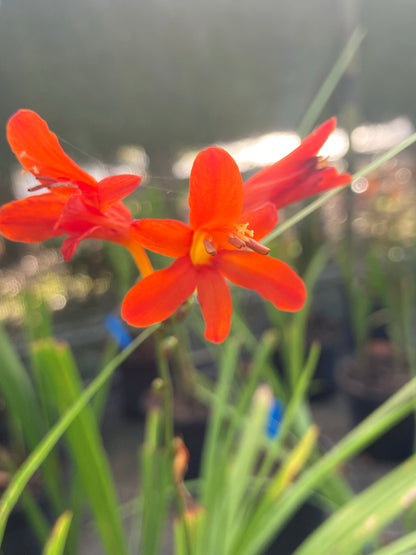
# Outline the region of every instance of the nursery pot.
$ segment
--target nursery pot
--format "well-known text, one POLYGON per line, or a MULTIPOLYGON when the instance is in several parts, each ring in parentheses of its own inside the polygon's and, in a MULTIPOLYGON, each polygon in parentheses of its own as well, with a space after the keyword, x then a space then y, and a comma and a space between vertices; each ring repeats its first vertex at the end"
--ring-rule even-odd
MULTIPOLYGON (((357 425, 374 411, 409 380, 409 371, 405 368, 397 369, 394 365, 390 343, 384 340, 371 341, 363 357, 344 359, 339 369, 338 378, 339 384, 348 401, 350 412, 351 422, 353 426, 357 425)), ((378 459, 394 461, 400 461, 405 459, 413 453, 414 422, 414 416, 411 414, 405 418, 366 448, 365 452, 378 459)))
POLYGON ((323 510, 309 502, 301 506, 284 527, 262 555, 291 555, 296 549, 325 519, 325 514, 323 510))
POLYGON ((145 404, 144 399, 149 392, 152 383, 158 375, 155 357, 155 350, 154 339, 151 337, 142 344, 140 348, 135 350, 124 360, 120 366, 121 407, 122 414, 128 418, 135 419, 140 419, 145 417, 145 404))

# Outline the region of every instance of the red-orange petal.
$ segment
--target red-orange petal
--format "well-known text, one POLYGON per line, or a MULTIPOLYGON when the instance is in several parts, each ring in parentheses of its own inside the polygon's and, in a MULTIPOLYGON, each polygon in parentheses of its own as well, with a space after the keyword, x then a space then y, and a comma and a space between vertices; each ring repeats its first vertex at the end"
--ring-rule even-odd
POLYGON ((240 223, 248 223, 248 229, 253 230, 254 234, 254 239, 259 240, 263 238, 273 230, 277 224, 278 220, 277 210, 271 202, 264 204, 258 209, 248 212, 243 213, 240 219, 240 223))
POLYGON ((77 247, 81 241, 88 238, 92 236, 96 228, 91 228, 80 235, 76 235, 68 237, 65 239, 61 247, 61 252, 65 261, 70 260, 75 253, 77 247))
POLYGON ((127 174, 113 176, 107 177, 98 182, 97 186, 98 206, 103 213, 116 202, 121 200, 132 193, 137 188, 141 181, 141 177, 139 176, 127 174))
POLYGON ((190 210, 190 225, 193 230, 206 225, 227 223, 237 221, 241 215, 243 200, 242 178, 236 162, 225 150, 217 147, 210 147, 198 154, 191 169, 189 202, 190 210))
POLYGON ((122 317, 131 325, 141 327, 147 326, 166 319, 192 294, 195 289, 197 281, 195 268, 191 263, 189 257, 183 257, 178 259, 168 268, 154 272, 135 285, 127 294, 123 302, 121 310, 122 317))
POLYGON ((239 286, 254 290, 266 299, 270 301, 279 309, 287 311, 295 311, 301 309, 306 299, 306 290, 302 280, 287 264, 274 258, 247 251, 221 251, 216 258, 216 266, 226 277, 239 286))
POLYGON ((67 199, 60 195, 56 195, 52 192, 39 195, 32 196, 3 205, 0 209, 0 233, 10 240, 32 243, 42 241, 62 234, 63 232, 56 229, 55 226, 65 206, 67 199))
POLYGON ((14 153, 23 167, 37 177, 42 182, 42 177, 47 177, 62 181, 72 181, 85 183, 95 186, 97 181, 78 166, 63 150, 55 134, 51 132, 46 122, 36 113, 30 110, 24 109, 14 114, 7 123, 7 138, 14 153))
POLYGON ((141 244, 145 248, 163 255, 177 258, 184 256, 189 252, 192 242, 193 232, 187 225, 179 221, 166 219, 165 220, 151 219, 141 219, 133 222, 130 228, 131 236, 141 244))
POLYGON ((210 341, 217 343, 221 342, 226 338, 229 333, 232 313, 232 303, 230 291, 226 281, 220 272, 208 266, 202 266, 198 269, 197 284, 197 293, 206 326, 205 333, 205 338, 210 341))
POLYGON ((267 202, 273 202, 277 209, 324 191, 348 183, 351 179, 350 174, 339 174, 335 168, 329 167, 319 167, 317 154, 335 128, 337 119, 331 118, 303 140, 299 147, 285 157, 274 164, 261 170, 244 183, 244 210, 252 210, 267 202))

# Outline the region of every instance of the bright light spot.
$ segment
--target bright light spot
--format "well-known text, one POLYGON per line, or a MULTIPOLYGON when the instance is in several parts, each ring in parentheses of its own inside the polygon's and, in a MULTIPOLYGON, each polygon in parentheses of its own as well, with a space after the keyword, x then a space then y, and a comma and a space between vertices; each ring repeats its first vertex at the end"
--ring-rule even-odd
POLYGON ((119 147, 116 154, 117 158, 122 164, 126 164, 135 171, 132 172, 142 176, 147 173, 149 163, 149 159, 143 147, 136 145, 124 145, 119 147))
POLYGON ((341 158, 347 154, 350 145, 348 135, 343 129, 337 128, 330 136, 319 152, 319 156, 327 157, 331 160, 337 160, 341 158))
POLYGON ((64 295, 60 294, 56 294, 47 300, 50 308, 53 310, 60 310, 64 308, 67 302, 66 298, 64 295))
POLYGON ((39 268, 39 266, 38 261, 36 257, 32 255, 25 255, 21 260, 20 265, 23 271, 27 276, 31 276, 35 275, 39 268))
POLYGON ((406 117, 400 117, 388 122, 381 124, 362 125, 353 130, 351 134, 351 142, 353 150, 360 153, 373 153, 387 150, 397 145, 401 142, 409 137, 414 131, 413 123, 406 117))
POLYGON ((369 185, 368 180, 364 177, 360 177, 352 182, 351 187, 351 188, 353 192, 359 194, 363 193, 367 190, 369 185))
MULTIPOLYGON (((149 160, 145 152, 141 147, 130 146, 120 147, 117 154, 121 164, 111 164, 97 163, 82 165, 83 169, 98 181, 109 176, 123 174, 133 174, 145 176, 149 160)), ((19 167, 11 171, 11 179, 13 194, 16 199, 20 199, 35 195, 43 194, 47 192, 47 188, 41 188, 34 191, 28 191, 31 188, 40 184, 30 172, 26 172, 19 167)))
POLYGON ((357 231, 360 234, 364 235, 368 235, 369 231, 369 224, 365 217, 359 217, 357 218, 356 218, 352 221, 352 225, 353 229, 357 231))
POLYGON ((395 172, 395 178, 398 183, 402 185, 408 184, 411 179, 412 175, 411 169, 404 167, 402 167, 395 172))
POLYGON ((401 262, 404 258, 405 254, 403 248, 398 246, 393 246, 395 247, 391 247, 388 251, 388 257, 391 261, 396 262, 401 262))
POLYGON ((37 180, 29 172, 25 172, 20 168, 11 171, 11 179, 13 194, 16 199, 21 199, 30 196, 38 195, 44 193, 45 193, 46 189, 41 189, 31 192, 30 193, 28 189, 35 186, 39 184, 37 180))
MULTIPOLYGON (((258 167, 262 167, 273 164, 288 154, 300 144, 300 139, 295 133, 289 132, 277 132, 227 143, 219 143, 218 146, 224 149, 234 158, 238 165, 241 172, 245 172, 258 167)), ((183 153, 172 166, 172 171, 174 176, 179 179, 184 179, 189 177, 192 165, 198 152, 197 149, 183 153)))
POLYGON ((272 133, 253 139, 248 139, 241 141, 220 145, 233 156, 242 172, 248 171, 254 168, 268 166, 278 161, 295 149, 300 143, 298 136, 292 133, 272 133))
MULTIPOLYGON (((219 143, 218 146, 225 149, 236 161, 241 172, 245 172, 251 170, 271 165, 280 160, 299 146, 300 142, 299 136, 293 132, 275 132, 226 143, 219 143)), ((348 152, 349 146, 349 140, 348 135, 343 129, 336 129, 330 136, 319 153, 319 156, 326 157, 332 160, 337 160, 341 158, 348 152)), ((175 177, 179 179, 185 179, 189 177, 192 166, 198 151, 196 150, 191 150, 181 154, 172 167, 172 172, 175 177)))

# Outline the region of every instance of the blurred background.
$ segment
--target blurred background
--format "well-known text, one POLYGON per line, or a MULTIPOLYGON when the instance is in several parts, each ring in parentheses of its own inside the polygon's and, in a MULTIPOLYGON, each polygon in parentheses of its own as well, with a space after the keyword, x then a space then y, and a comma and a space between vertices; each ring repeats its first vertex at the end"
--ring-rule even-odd
MULTIPOLYGON (((279 0, 213 0, 209 1, 125 0, 118 2, 107 0, 2 0, 0 4, 0 124, 3 129, 8 117, 18 108, 27 107, 39 112, 58 134, 86 153, 107 162, 114 161, 118 148, 125 144, 139 144, 147 151, 153 167, 165 162, 180 149, 282 129, 295 128, 355 27, 360 26, 368 33, 356 59, 327 106, 325 115, 338 114, 342 126, 347 103, 353 104, 359 121, 381 122, 404 114, 415 119, 414 84, 416 72, 414 21, 416 10, 413 0, 399 0, 393 3, 387 0, 279 0)), ((0 146, 3 179, 7 177, 12 158, 2 132, 0 146)), ((6 186, 0 192, 6 198, 6 186)))
MULTIPOLYGON (((193 0, 124 0, 118 3, 107 0, 0 0, 0 129, 15 110, 24 107, 37 111, 55 131, 69 154, 95 176, 128 170, 148 177, 127 202, 135 216, 163 216, 186 207, 186 180, 193 157, 185 153, 212 143, 226 143, 244 170, 271 163, 293 148, 308 129, 298 130, 304 114, 357 26, 367 33, 359 49, 314 125, 335 114, 344 131, 330 153, 340 166, 352 172, 412 133, 416 114, 414 89, 416 68, 414 23, 416 8, 413 0, 314 0, 275 1, 267 0, 193 0), (257 148, 249 161, 238 155, 248 146, 257 148)), ((84 242, 70 265, 63 265, 59 252, 60 240, 31 246, 10 243, 0 238, 0 321, 19 321, 21 314, 20 292, 34 280, 52 309, 59 312, 69 301, 99 298, 114 286, 120 297, 135 278, 135 269, 119 262, 112 246, 84 242)), ((325 238, 338 238, 355 228, 362 236, 392 239, 391 219, 401 223, 403 210, 407 211, 406 225, 393 233, 394 257, 402 259, 402 240, 412 243, 415 232, 408 196, 414 191, 412 151, 407 151, 400 161, 393 161, 371 180, 363 179, 352 186, 358 200, 328 205, 324 217, 325 238), (390 200, 381 205, 381 215, 365 216, 365 210, 377 208, 372 199, 383 192, 390 200), (392 199, 391 190, 403 192, 392 199)), ((27 194, 28 176, 23 177, 2 131, 0 135, 0 203, 27 194)), ((307 249, 311 253, 322 240, 321 224, 312 219, 305 244, 292 247, 292 254, 307 249)))

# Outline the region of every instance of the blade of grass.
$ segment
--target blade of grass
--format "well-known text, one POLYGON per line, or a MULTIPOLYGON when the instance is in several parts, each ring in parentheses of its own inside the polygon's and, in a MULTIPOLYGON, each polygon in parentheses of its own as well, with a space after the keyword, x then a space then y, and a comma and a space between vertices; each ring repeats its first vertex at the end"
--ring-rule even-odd
POLYGON ((164 443, 164 418, 159 409, 155 408, 149 411, 146 422, 145 440, 141 450, 140 459, 141 492, 140 503, 140 552, 149 555, 159 555, 163 536, 163 532, 173 480, 173 452, 164 443))
MULTIPOLYGON (((66 437, 77 472, 82 482, 84 491, 92 510, 97 528, 99 532, 103 545, 108 553, 127 553, 127 543, 118 508, 118 503, 114 483, 92 408, 87 406, 82 411, 67 430, 66 437)), ((43 372, 46 381, 50 384, 52 397, 56 402, 59 413, 63 415, 82 393, 82 382, 74 360, 67 344, 49 338, 36 341, 31 346, 38 373, 43 372)))
POLYGON ((329 519, 296 550, 296 555, 314 555, 319 551, 325 553, 337 552, 346 555, 352 555, 364 548, 365 544, 369 543, 385 525, 396 517, 413 503, 416 492, 416 455, 405 462, 382 478, 353 499, 329 519))
MULTIPOLYGON (((46 425, 39 410, 39 405, 33 385, 25 368, 19 358, 3 328, 0 326, 0 389, 6 403, 8 415, 11 421, 14 440, 19 439, 20 449, 33 449, 38 443, 46 431, 46 425)), ((59 514, 64 510, 62 490, 56 455, 52 454, 44 462, 41 468, 42 476, 48 496, 54 510, 59 514)))
POLYGON ((373 555, 413 555, 416 551, 416 532, 411 532, 403 537, 374 552, 373 555))
POLYGON ((53 528, 50 536, 43 550, 42 555, 63 555, 70 526, 71 526, 72 517, 72 513, 70 511, 66 511, 59 517, 55 524, 53 528))
POLYGON ((412 411, 414 407, 414 396, 416 392, 416 379, 412 379, 379 408, 340 441, 335 447, 306 470, 299 478, 285 493, 282 497, 278 507, 273 508, 268 515, 260 515, 252 520, 247 528, 241 541, 242 550, 238 555, 252 555, 259 552, 283 526, 295 511, 327 477, 327 475, 345 461, 352 457, 412 411))
POLYGON ((298 127, 298 134, 302 137, 308 134, 311 130, 346 70, 356 54, 366 33, 358 27, 353 33, 330 72, 322 84, 317 94, 310 104, 298 127))
POLYGON ((45 437, 31 453, 26 460, 18 470, 1 498, 0 507, 0 544, 3 537, 6 524, 9 515, 27 484, 30 479, 42 463, 71 424, 92 398, 101 388, 111 376, 123 360, 133 352, 136 348, 159 328, 161 324, 156 324, 146 329, 124 350, 104 367, 98 375, 84 391, 73 405, 49 431, 45 437))
MULTIPOLYGON (((20 505, 36 537, 41 545, 45 542, 50 532, 50 525, 42 510, 36 501, 32 492, 29 488, 23 492, 20 501, 20 505)), ((9 452, 5 449, 1 447, 0 450, 0 468, 9 472, 12 474, 17 470, 9 452)))
POLYGON ((218 540, 217 528, 213 525, 212 520, 218 518, 217 504, 219 500, 217 492, 222 490, 225 477, 224 467, 227 453, 222 444, 222 439, 228 427, 229 413, 229 400, 232 387, 233 379, 237 364, 239 351, 239 343, 232 337, 224 346, 220 357, 219 380, 211 406, 211 414, 208 425, 203 453, 201 474, 202 478, 201 493, 201 505, 206 508, 210 508, 207 518, 202 521, 197 535, 195 553, 216 554, 215 545, 218 540))

